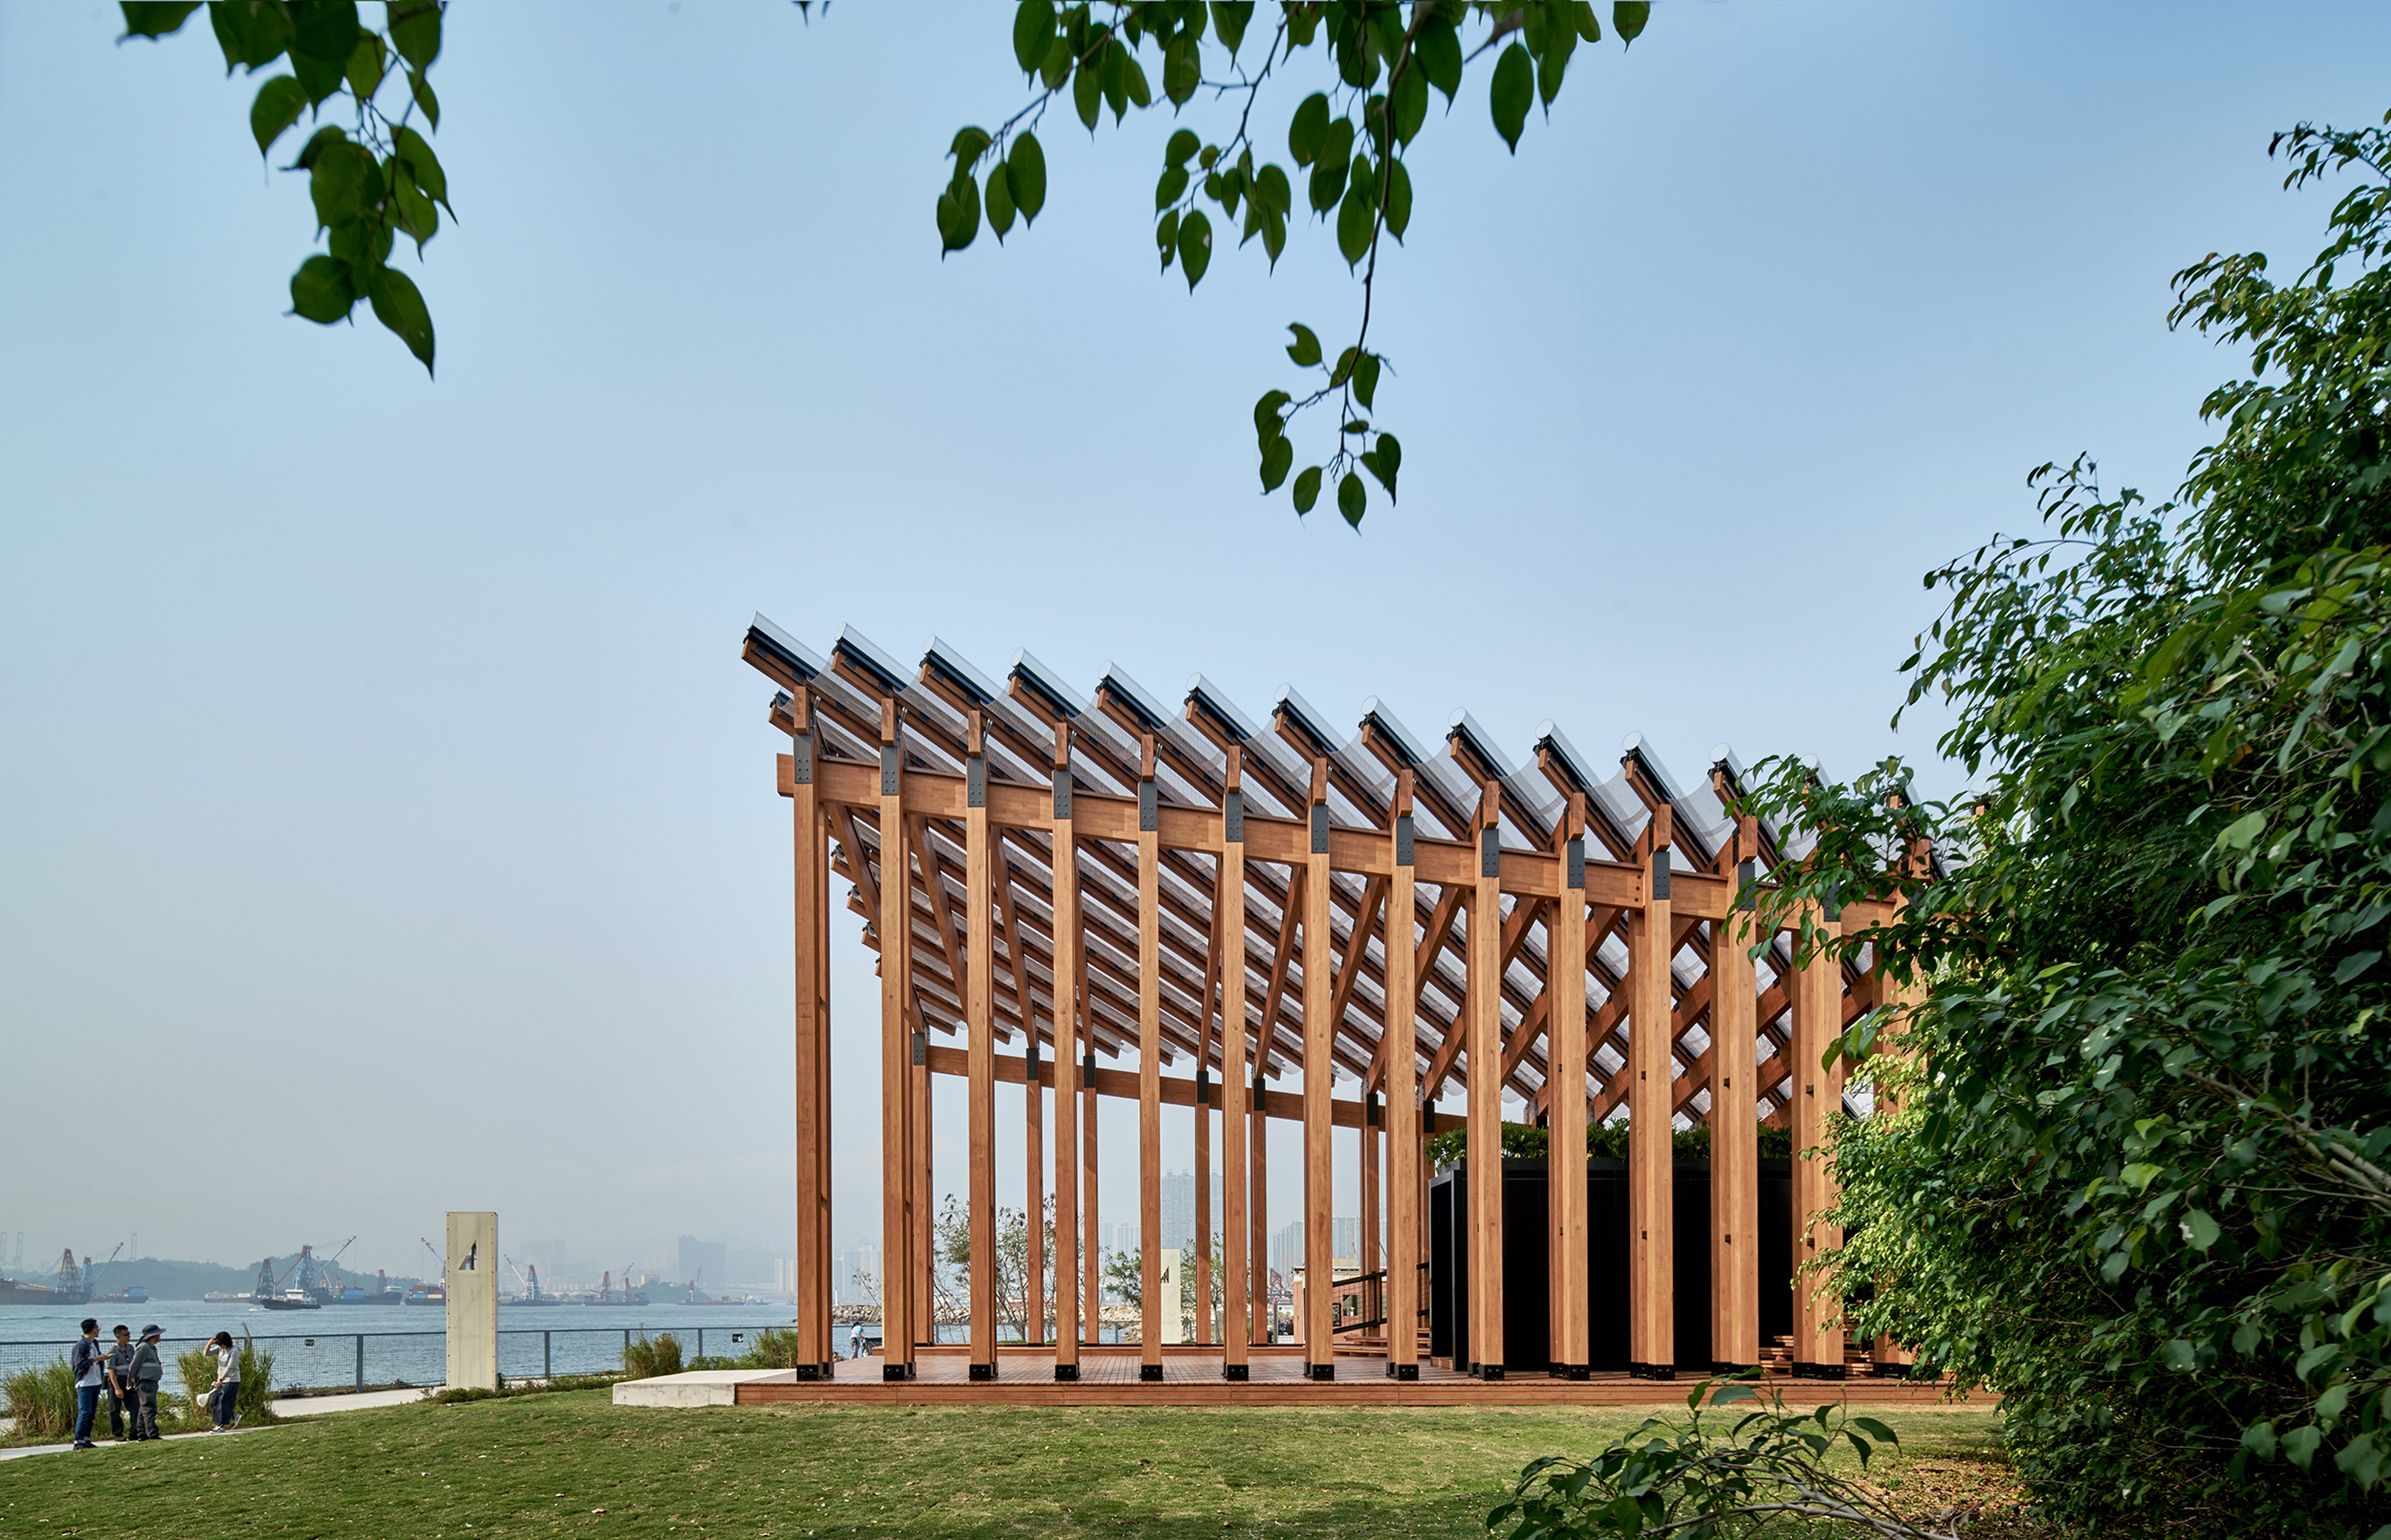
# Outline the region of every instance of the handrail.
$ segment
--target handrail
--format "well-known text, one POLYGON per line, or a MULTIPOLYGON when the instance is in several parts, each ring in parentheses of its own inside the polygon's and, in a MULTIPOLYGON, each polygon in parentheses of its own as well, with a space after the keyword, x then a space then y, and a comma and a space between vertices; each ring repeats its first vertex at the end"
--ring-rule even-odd
MULTIPOLYGON (((1331 1325, 1332 1335, 1389 1325, 1386 1301, 1386 1282, 1389 1271, 1382 1269, 1337 1279, 1332 1285, 1332 1292, 1357 1290, 1362 1297, 1364 1314, 1351 1320, 1331 1325)), ((1425 1318, 1429 1315, 1427 1289, 1423 1287, 1418 1293, 1417 1317, 1425 1318)), ((1423 1276, 1429 1272, 1429 1264, 1421 1261, 1415 1269, 1423 1276)))

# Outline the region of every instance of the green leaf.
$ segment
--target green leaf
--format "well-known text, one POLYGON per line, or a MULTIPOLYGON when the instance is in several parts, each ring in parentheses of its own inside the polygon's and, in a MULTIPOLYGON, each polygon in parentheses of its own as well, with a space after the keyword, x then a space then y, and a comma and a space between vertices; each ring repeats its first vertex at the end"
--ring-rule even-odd
POLYGON ((1389 162, 1389 184, 1386 199, 1385 221, 1387 229, 1401 242, 1407 227, 1412 211, 1412 188, 1405 165, 1401 160, 1389 162))
POLYGON ((367 282, 368 297, 377 317, 386 327, 400 338, 431 375, 434 366, 434 340, 433 324, 420 292, 404 272, 379 266, 370 273, 367 282))
POLYGON ((1076 54, 1068 37, 1058 34, 1051 44, 1040 71, 1040 81, 1049 92, 1060 88, 1070 76, 1076 63, 1076 54))
POLYGON ((330 325, 347 317, 357 298, 352 286, 349 265, 331 257, 318 254, 309 257, 294 274, 290 284, 293 313, 319 324, 330 325))
POLYGON ((1164 212, 1157 221, 1155 235, 1160 256, 1160 268, 1167 271, 1176 256, 1178 230, 1181 215, 1175 209, 1164 212))
POLYGON ((1083 123, 1092 135, 1101 112, 1103 91, 1098 70, 1089 63, 1081 63, 1072 82, 1074 107, 1083 123))
POLYGON ((950 158, 955 161, 955 175, 959 177, 976 169, 978 159, 991 142, 991 137, 987 132, 974 125, 966 125, 956 133, 950 144, 950 158))
POLYGON ((393 190, 402 229, 417 241, 420 253, 424 243, 436 235, 439 220, 437 206, 418 186, 411 176, 403 173, 395 179, 393 190))
POLYGON ((1449 105, 1455 96, 1461 83, 1465 65, 1463 50, 1457 28, 1441 18, 1421 31, 1414 45, 1414 59, 1424 71, 1428 83, 1445 95, 1449 105))
POLYGON ((2295 1428, 2281 1435, 2280 1443, 2282 1453, 2297 1469, 2307 1470, 2321 1440, 2321 1430, 2312 1425, 2295 1428))
POLYGON ((1350 526, 1357 530, 1365 513, 1367 498, 1366 489, 1358 474, 1349 471, 1341 479, 1338 491, 1338 510, 1350 526))
POLYGON ((1155 197, 1155 208, 1157 212, 1173 205, 1185 191, 1189 179, 1189 172, 1183 164, 1168 166, 1157 180, 1155 197))
POLYGON ((1046 191, 1046 168, 1041 148, 1032 134, 1023 133, 1015 138, 1007 157, 1006 165, 1009 193, 1026 223, 1032 224, 1042 208, 1046 191))
POLYGON ((1183 167, 1189 160, 1195 157, 1202 147, 1201 139, 1192 130, 1183 127, 1173 132, 1167 143, 1165 152, 1165 165, 1170 167, 1183 167))
POLYGON ((1267 206, 1282 216, 1292 212, 1292 196, 1290 184, 1285 171, 1274 163, 1266 163, 1255 173, 1254 184, 1255 195, 1267 206))
POLYGON ((199 0, 125 0, 120 6, 127 28, 119 42, 136 36, 153 38, 169 35, 176 32, 199 6, 199 0))
POLYGON ((1374 353, 1363 353, 1354 361, 1351 377, 1355 398, 1366 408, 1374 407, 1375 391, 1381 370, 1381 360, 1374 353))
POLYGON ((1266 251, 1273 270, 1285 247, 1286 232, 1286 215, 1283 211, 1273 210, 1263 219, 1261 231, 1266 251))
POLYGON ((2346 984, 2382 959, 2383 954, 2379 951, 2369 951, 2351 955, 2344 958, 2334 970, 2333 977, 2335 985, 2346 984))
POLYGON ((1495 68, 1489 94, 1493 124, 1514 154, 1523 128, 1533 92, 1533 71, 1529 53, 1516 41, 1506 48, 1495 68))
POLYGON ((2242 1446, 2257 1454, 2262 1458, 2270 1459, 2276 1455, 2278 1444, 2276 1431, 2271 1421, 2262 1421, 2244 1428, 2240 1440, 2242 1446))
POLYGON ((344 141, 325 147, 317 157, 310 174, 310 192, 320 227, 330 228, 359 220, 368 200, 368 189, 379 192, 380 169, 370 153, 359 146, 344 141))
POLYGON ((211 22, 226 62, 228 74, 235 67, 245 67, 253 71, 278 58, 291 45, 293 36, 290 14, 283 5, 261 3, 257 0, 234 0, 208 6, 211 22))
POLYGON ((2161 1360, 2166 1367, 2180 1372, 2191 1372, 2197 1367, 2197 1355, 2191 1344, 2184 1339, 2177 1338, 2166 1341, 2161 1348, 2161 1360))
POLYGON ((276 75, 263 84, 253 101, 251 112, 251 127, 263 157, 275 140, 294 124, 308 104, 306 94, 291 75, 276 75))
POLYGON ((1898 1446, 1899 1441, 1897 1434, 1890 1426, 1876 1418, 1866 1416, 1853 1416, 1851 1422, 1875 1440, 1898 1446))
MULTIPOLYGON (((1122 58, 1122 81, 1128 101, 1140 109, 1147 108, 1151 102, 1150 88, 1142 65, 1132 53, 1124 47, 1113 50, 1122 58)), ((1123 113, 1117 103, 1115 107, 1117 122, 1123 113)))
POLYGON ((1273 492, 1283 483, 1291 466, 1293 453, 1290 442, 1282 436, 1273 438, 1261 447, 1260 471, 1264 494, 1273 492))
POLYGON ((407 167, 424 191, 448 210, 453 219, 454 210, 446 190, 444 170, 432 148, 422 135, 411 127, 401 126, 394 136, 397 156, 407 167))
MULTIPOLYGON (((1329 122, 1329 102, 1324 94, 1314 93, 1300 103, 1290 122, 1287 141, 1290 154, 1299 167, 1311 166, 1320 156, 1329 122)), ((1335 159, 1342 164, 1341 153, 1335 159)))
POLYGON ((1013 226, 1016 210, 1010 192, 1008 167, 1000 161, 989 170, 984 196, 986 212, 989 227, 1001 242, 1013 226))
POLYGON ((1265 443, 1282 433, 1285 427, 1281 410, 1293 399, 1285 390, 1272 390, 1258 399, 1253 411, 1253 418, 1259 437, 1265 443))
POLYGON ((1315 504, 1321 488, 1323 470, 1321 467, 1315 466, 1307 468, 1297 476, 1292 492, 1294 507, 1299 515, 1308 514, 1315 504))
POLYGON ((2200 1209, 2188 1210, 2182 1223, 2182 1229, 2188 1243, 2197 1251, 2205 1253, 2216 1244, 2221 1234, 2220 1226, 2211 1215, 2200 1209))
POLYGON ((2255 811, 2235 821, 2217 837, 2220 848, 2237 850, 2248 850, 2267 827, 2268 817, 2264 811, 2255 811))
POLYGON ((980 223, 980 199, 976 179, 967 173, 955 179, 938 196, 936 205, 936 220, 942 242, 941 256, 968 247, 976 237, 980 223))
POLYGON ((1558 94, 1570 55, 1575 41, 1574 32, 1566 32, 1558 34, 1539 60, 1537 68, 1539 101, 1547 110, 1558 94))
POLYGON ((417 70, 408 71, 408 78, 411 95, 417 105, 422 109, 428 121, 436 131, 440 113, 438 99, 423 72, 417 70))
POLYGON ((1350 187, 1338 211, 1337 234, 1339 250, 1351 269, 1367 254, 1376 222, 1376 212, 1361 182, 1350 187))
POLYGON ((1363 465, 1372 472, 1388 493, 1391 501, 1398 501, 1398 479, 1402 455, 1400 443, 1392 435, 1381 432, 1375 447, 1358 457, 1363 465))
POLYGON ((1424 72, 1415 66, 1405 71, 1395 85, 1392 118, 1398 143, 1408 146, 1423 124, 1428 105, 1428 83, 1424 72))
POLYGON ((346 66, 345 76, 352 92, 359 101, 369 101, 378 91, 386 74, 386 59, 383 44, 379 35, 369 31, 360 31, 358 42, 346 66))
POLYGON ((2155 1164, 2145 1162, 2136 1162, 2126 1166, 2121 1173, 2122 1179, 2138 1193, 2146 1191, 2153 1180, 2163 1174, 2163 1168, 2155 1164))
POLYGON ((1163 76, 1165 96, 1176 105, 1184 105, 1195 94, 1200 83, 1199 45, 1191 37, 1183 36, 1173 42, 1166 51, 1163 76))
POLYGON ((1211 255, 1211 227, 1208 217, 1200 211, 1191 212, 1181 221, 1178 232, 1178 251, 1180 264, 1191 292, 1203 276, 1211 255))
POLYGON ((1602 33, 1599 22, 1590 0, 1571 0, 1571 18, 1579 37, 1588 44, 1600 43, 1602 33))
POLYGON ((1026 73, 1037 71, 1055 33, 1053 0, 1022 0, 1014 20, 1013 40, 1016 60, 1026 73))
POLYGON ((1291 323, 1288 327, 1296 340, 1286 349, 1291 360, 1299 366, 1308 367, 1316 366, 1322 361, 1323 353, 1316 334, 1309 327, 1299 323, 1291 323))
POLYGON ((303 147, 301 151, 288 170, 311 170, 324 152, 334 145, 347 142, 345 132, 337 126, 328 125, 318 129, 303 147))
POLYGON ((1645 30, 1651 9, 1649 0, 1615 0, 1612 8, 1612 28, 1621 37, 1623 45, 1632 44, 1645 30))
POLYGON ((290 6, 293 33, 288 48, 293 71, 313 102, 320 103, 340 90, 361 35, 355 0, 317 0, 310 4, 290 6))
POLYGON ((442 9, 439 0, 391 0, 385 12, 392 43, 403 58, 419 73, 427 71, 440 51, 442 41, 442 9))
POLYGON ((1255 8, 1254 0, 1213 0, 1208 8, 1214 32, 1227 49, 1232 58, 1235 57, 1255 8))

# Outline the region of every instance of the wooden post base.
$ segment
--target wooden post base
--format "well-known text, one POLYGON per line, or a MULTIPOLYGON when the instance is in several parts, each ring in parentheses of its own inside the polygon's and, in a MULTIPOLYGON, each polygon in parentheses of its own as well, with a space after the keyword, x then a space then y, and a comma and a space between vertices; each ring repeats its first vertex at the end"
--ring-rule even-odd
POLYGON ((1675 1366, 1672 1364, 1644 1364, 1631 1363, 1627 1370, 1632 1378, 1658 1380, 1674 1380, 1676 1377, 1675 1366))
POLYGON ((1505 1376, 1505 1367, 1500 1364, 1476 1364, 1471 1367, 1470 1372, 1474 1377, 1485 1381, 1493 1382, 1502 1380, 1505 1376))
POLYGON ((1388 1367, 1388 1376, 1400 1381, 1416 1381, 1419 1378, 1419 1368, 1417 1363, 1398 1365, 1390 1363, 1388 1367))
POLYGON ((1161 1382, 1164 1378, 1163 1366, 1157 1364, 1141 1365, 1140 1377, 1142 1382, 1161 1382))
POLYGON ((993 1381, 997 1377, 996 1364, 990 1363, 976 1363, 969 1366, 968 1378, 974 1381, 993 1381))
POLYGON ((912 1378, 912 1367, 909 1365, 883 1365, 883 1381, 903 1381, 912 1378))
POLYGON ((1249 1380, 1249 1366, 1243 1364, 1223 1365, 1223 1379, 1228 1381, 1244 1382, 1249 1380))
POLYGON ((1337 1377, 1333 1361, 1328 1363, 1312 1363, 1306 1366, 1308 1379, 1313 1381, 1331 1381, 1337 1377))
POLYGON ((1054 1380, 1059 1382, 1077 1382, 1079 1378, 1079 1367, 1076 1364, 1057 1364, 1054 1369, 1054 1380))
POLYGON ((1829 1380, 1841 1380, 1846 1379, 1846 1368, 1842 1363, 1827 1364, 1797 1362, 1790 1365, 1792 1378, 1829 1380))

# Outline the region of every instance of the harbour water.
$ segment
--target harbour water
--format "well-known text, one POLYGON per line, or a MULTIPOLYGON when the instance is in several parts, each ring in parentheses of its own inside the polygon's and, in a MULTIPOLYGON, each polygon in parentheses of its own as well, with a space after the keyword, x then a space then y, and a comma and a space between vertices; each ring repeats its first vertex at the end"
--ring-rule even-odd
MULTIPOLYGON (((268 1311, 255 1305, 154 1300, 139 1305, 108 1303, 0 1307, 0 1375, 64 1356, 86 1316, 98 1319, 104 1339, 120 1322, 136 1333, 148 1323, 161 1325, 169 1356, 200 1345, 219 1330, 249 1336, 276 1354, 272 1379, 278 1387, 349 1387, 357 1380, 361 1334, 365 1384, 438 1384, 444 1373, 445 1310, 438 1306, 332 1305, 311 1311, 268 1311)), ((790 1327, 794 1311, 782 1304, 703 1305, 661 1303, 645 1306, 576 1305, 498 1309, 499 1371, 509 1378, 598 1372, 618 1368, 627 1336, 671 1334, 680 1341, 684 1356, 707 1355, 743 1356, 761 1328, 790 1327)))

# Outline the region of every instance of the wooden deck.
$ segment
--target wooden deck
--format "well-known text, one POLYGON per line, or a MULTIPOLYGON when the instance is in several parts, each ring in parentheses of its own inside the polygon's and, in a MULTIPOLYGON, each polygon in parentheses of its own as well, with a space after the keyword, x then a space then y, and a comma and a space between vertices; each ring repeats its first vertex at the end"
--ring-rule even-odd
MULTIPOLYGON (((1518 1371, 1492 1384, 1423 1362, 1417 1381, 1399 1382, 1386 1377, 1384 1358, 1339 1353, 1334 1381, 1307 1380, 1300 1349, 1252 1349, 1247 1381, 1225 1381, 1219 1349, 1174 1347, 1165 1350, 1161 1382, 1141 1381, 1138 1352, 1082 1347, 1077 1382, 1056 1382, 1052 1350, 1005 1347, 995 1381, 970 1381, 966 1355, 959 1349, 921 1349, 915 1379, 885 1382, 877 1357, 838 1363, 833 1380, 799 1381, 793 1372, 738 1384, 736 1404, 840 1403, 893 1405, 1063 1406, 1118 1405, 1257 1406, 1681 1406, 1699 1379, 1656 1381, 1607 1373, 1576 1382, 1518 1371)), ((1857 1405, 1931 1407, 1945 1401, 1946 1386, 1883 1379, 1829 1381, 1770 1375, 1763 1381, 1798 1406, 1840 1400, 1857 1405)), ((1996 1399, 1982 1391, 1958 1398, 1981 1408, 1996 1399)))

